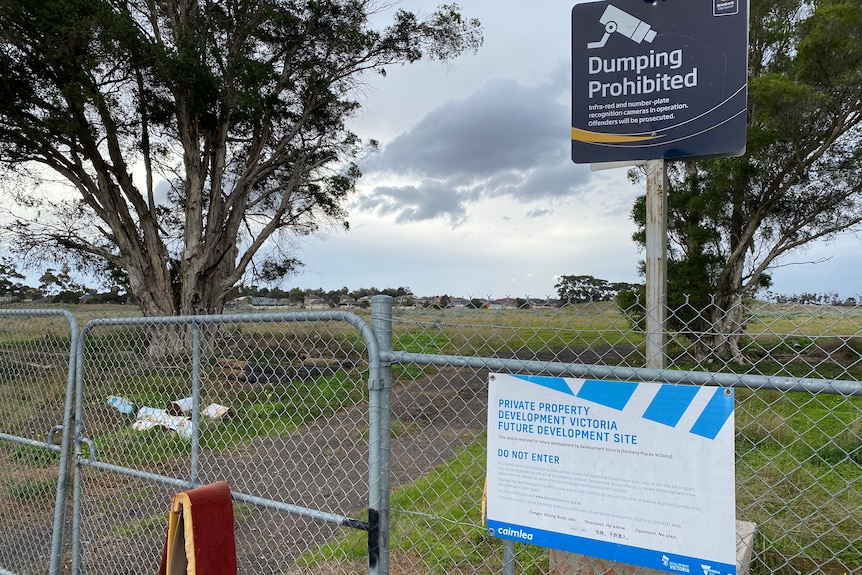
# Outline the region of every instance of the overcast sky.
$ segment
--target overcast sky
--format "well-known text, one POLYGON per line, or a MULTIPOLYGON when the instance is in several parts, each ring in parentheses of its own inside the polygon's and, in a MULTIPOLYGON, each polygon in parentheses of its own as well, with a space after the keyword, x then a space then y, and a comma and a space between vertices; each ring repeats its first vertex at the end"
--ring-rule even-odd
MULTIPOLYGON (((360 137, 380 140, 380 150, 361 161, 364 176, 350 208, 350 232, 336 231, 302 243, 300 256, 307 265, 301 275, 288 278, 282 287, 338 289, 409 287, 418 295, 545 297, 554 294, 555 275, 590 275, 610 281, 641 281, 635 270, 642 255, 630 239, 635 227, 629 217, 632 202, 644 189, 627 182, 626 168, 595 172, 570 160, 570 41, 570 13, 573 2, 528 2, 508 0, 472 0, 462 3, 464 15, 482 20, 485 43, 477 55, 467 54, 448 65, 429 61, 391 69, 364 93, 365 107, 353 125, 360 137)), ((774 271, 774 292, 788 294, 837 290, 844 297, 862 293, 862 242, 850 234, 829 245, 820 245, 784 263, 830 260, 816 265, 789 265, 774 271)), ((399 5, 406 10, 429 12, 435 3, 406 0, 399 5)))
MULTIPOLYGON (((424 62, 387 69, 387 77, 373 76, 361 96, 364 106, 351 126, 360 137, 380 141, 379 151, 362 158, 359 191, 349 204, 350 231, 334 230, 321 236, 300 240, 298 257, 306 264, 300 275, 288 277, 279 287, 324 290, 410 287, 417 296, 445 294, 464 297, 554 297, 556 275, 590 275, 612 282, 641 282, 636 266, 643 256, 630 238, 635 229, 629 216, 633 200, 645 191, 643 184, 631 185, 623 168, 595 172, 571 161, 571 9, 575 1, 470 0, 462 3, 464 16, 480 18, 486 42, 476 55, 466 54, 450 63, 424 62)), ((786 294, 838 292, 843 298, 862 294, 862 238, 849 234, 830 244, 819 244, 786 260, 774 272, 774 292, 786 294)), ((427 0, 403 0, 400 8, 427 14, 437 5, 427 0)))

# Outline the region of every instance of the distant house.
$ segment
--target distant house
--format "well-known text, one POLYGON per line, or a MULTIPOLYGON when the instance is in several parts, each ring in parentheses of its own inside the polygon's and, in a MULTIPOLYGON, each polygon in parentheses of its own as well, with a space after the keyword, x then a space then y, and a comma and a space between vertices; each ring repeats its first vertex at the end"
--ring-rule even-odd
POLYGON ((356 307, 357 301, 353 298, 349 296, 341 296, 339 303, 339 307, 343 307, 350 308, 356 307))
POLYGON ((283 300, 277 298, 254 296, 250 297, 250 305, 254 307, 271 307, 284 305, 283 300))
POLYGON ((319 297, 306 297, 303 303, 303 307, 307 309, 328 309, 330 306, 326 303, 324 299, 319 297))

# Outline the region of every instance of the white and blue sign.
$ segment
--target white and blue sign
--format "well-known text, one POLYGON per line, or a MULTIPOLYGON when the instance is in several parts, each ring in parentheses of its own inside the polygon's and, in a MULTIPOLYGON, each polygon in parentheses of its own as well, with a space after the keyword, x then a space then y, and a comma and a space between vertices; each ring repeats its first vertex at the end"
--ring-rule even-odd
POLYGON ((733 389, 726 388, 499 374, 491 374, 489 382, 486 521, 490 533, 498 537, 667 572, 703 575, 736 575, 733 389))
POLYGON ((606 0, 576 4, 572 10, 572 160, 577 163, 595 163, 714 156, 741 155, 745 151, 746 129, 748 12, 747 0, 606 0))

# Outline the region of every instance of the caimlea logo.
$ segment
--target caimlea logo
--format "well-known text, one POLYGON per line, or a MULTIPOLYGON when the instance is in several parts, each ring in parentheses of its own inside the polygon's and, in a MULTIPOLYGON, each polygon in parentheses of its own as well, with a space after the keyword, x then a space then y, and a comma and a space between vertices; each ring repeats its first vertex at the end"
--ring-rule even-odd
POLYGON ((525 531, 522 529, 514 529, 506 527, 502 527, 497 529, 498 534, 506 536, 513 537, 527 541, 533 541, 533 533, 525 531))

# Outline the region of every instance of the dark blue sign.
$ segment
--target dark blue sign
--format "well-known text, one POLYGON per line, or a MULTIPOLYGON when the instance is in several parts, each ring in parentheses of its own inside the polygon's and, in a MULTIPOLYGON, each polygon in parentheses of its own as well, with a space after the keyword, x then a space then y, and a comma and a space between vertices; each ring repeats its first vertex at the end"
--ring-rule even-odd
POLYGON ((741 155, 745 149, 746 125, 748 0, 610 0, 577 4, 572 11, 572 160, 577 163, 593 163, 693 157, 741 155))

